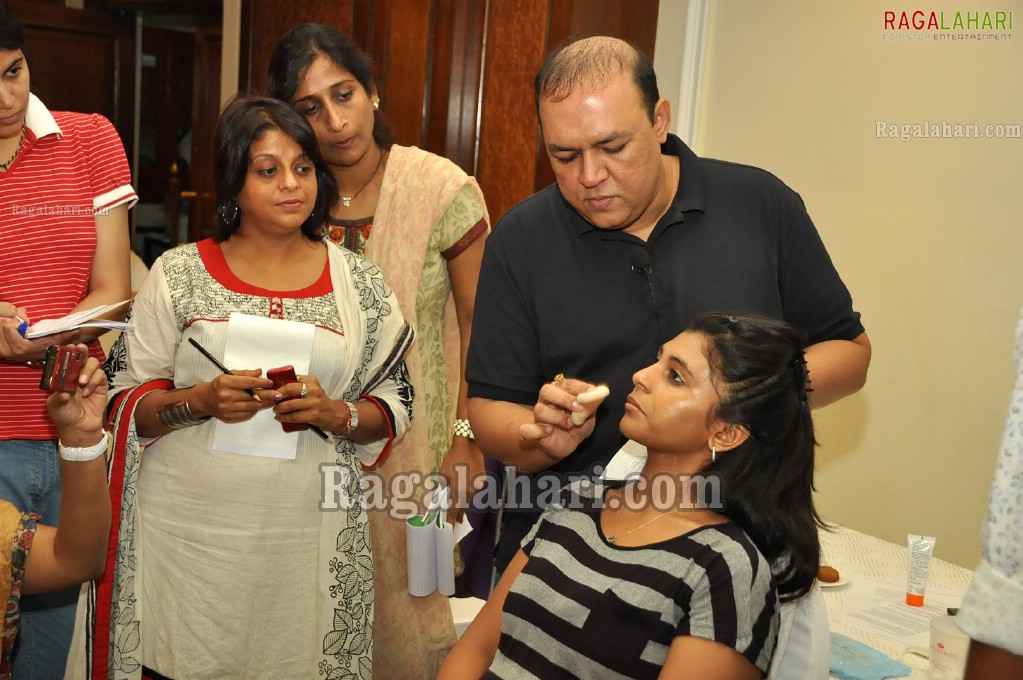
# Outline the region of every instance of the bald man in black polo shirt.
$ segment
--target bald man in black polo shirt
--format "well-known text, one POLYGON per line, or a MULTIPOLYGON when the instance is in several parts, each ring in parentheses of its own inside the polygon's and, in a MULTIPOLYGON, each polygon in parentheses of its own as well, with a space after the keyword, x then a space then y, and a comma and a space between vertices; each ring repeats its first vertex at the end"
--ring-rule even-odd
MULTIPOLYGON (((804 329, 811 341, 805 352, 812 384, 811 407, 818 408, 855 392, 865 383, 871 346, 852 301, 798 195, 771 174, 756 168, 698 157, 669 132, 670 106, 658 93, 655 74, 647 58, 622 40, 597 36, 569 44, 548 57, 536 80, 536 103, 545 143, 557 182, 512 208, 497 224, 487 246, 480 275, 467 368, 470 422, 482 451, 527 473, 599 473, 625 441, 618 429, 633 372, 653 362, 661 344, 675 336, 696 314, 708 311, 757 313, 786 320, 804 329), (596 384, 608 384, 611 393, 594 415, 578 426, 570 422, 576 395, 596 384)), ((542 508, 506 510, 495 564, 503 570, 542 508)))

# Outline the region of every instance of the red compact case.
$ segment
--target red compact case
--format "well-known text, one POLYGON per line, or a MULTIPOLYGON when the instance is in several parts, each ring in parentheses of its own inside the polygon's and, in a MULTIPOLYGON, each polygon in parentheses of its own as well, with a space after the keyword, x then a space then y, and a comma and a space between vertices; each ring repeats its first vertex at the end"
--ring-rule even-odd
POLYGON ((47 348, 42 377, 40 381, 40 388, 50 393, 63 392, 72 394, 76 391, 81 370, 87 355, 73 346, 64 346, 52 345, 47 348))

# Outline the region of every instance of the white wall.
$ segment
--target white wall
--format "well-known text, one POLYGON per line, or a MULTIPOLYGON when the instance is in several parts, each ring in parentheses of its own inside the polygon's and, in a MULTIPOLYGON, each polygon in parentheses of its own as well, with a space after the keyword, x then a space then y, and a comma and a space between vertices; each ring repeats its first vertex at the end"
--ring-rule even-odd
MULTIPOLYGON (((1023 139, 913 139, 907 142, 876 138, 876 122, 1023 124, 1023 2, 932 2, 921 5, 897 1, 733 0, 710 3, 694 147, 698 154, 765 167, 801 194, 863 318, 875 351, 866 389, 818 413, 818 505, 827 519, 901 543, 907 532, 936 535, 936 556, 973 568, 979 559, 978 533, 985 509, 1012 377, 1011 346, 1014 323, 1023 301, 1023 139), (883 12, 921 9, 945 12, 947 25, 956 11, 1014 11, 1012 38, 1004 41, 886 41, 883 12)), ((662 92, 670 97, 679 87, 661 81, 662 92)))
POLYGON ((658 20, 655 41, 655 52, 653 56, 653 65, 658 77, 658 83, 661 96, 671 101, 674 129, 677 135, 679 130, 678 109, 682 79, 683 50, 685 43, 686 20, 688 0, 661 0, 658 9, 658 20))

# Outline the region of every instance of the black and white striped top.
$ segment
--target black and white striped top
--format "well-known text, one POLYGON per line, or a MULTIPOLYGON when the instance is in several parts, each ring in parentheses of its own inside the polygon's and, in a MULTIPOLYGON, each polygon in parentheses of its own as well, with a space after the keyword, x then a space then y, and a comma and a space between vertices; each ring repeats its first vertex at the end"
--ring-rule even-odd
POLYGON ((656 678, 666 659, 669 646, 677 635, 690 635, 714 640, 734 648, 766 674, 777 635, 779 605, 768 561, 734 522, 705 526, 678 537, 642 547, 620 547, 609 544, 601 531, 599 502, 575 497, 584 509, 571 511, 559 503, 550 507, 521 544, 530 559, 508 593, 503 612, 501 637, 497 654, 485 678, 495 679, 656 678))

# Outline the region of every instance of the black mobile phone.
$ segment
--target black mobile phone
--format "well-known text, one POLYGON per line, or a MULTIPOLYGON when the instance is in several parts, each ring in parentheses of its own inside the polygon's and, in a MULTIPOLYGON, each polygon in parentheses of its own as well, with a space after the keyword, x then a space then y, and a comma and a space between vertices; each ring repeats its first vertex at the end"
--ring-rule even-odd
MULTIPOLYGON (((274 389, 278 389, 284 385, 298 382, 297 376, 293 366, 289 365, 267 370, 266 377, 272 381, 274 389)), ((308 425, 304 423, 281 423, 282 427, 285 432, 293 432, 308 429, 308 425)), ((291 397, 285 400, 293 399, 296 397, 291 397)))
POLYGON ((40 381, 40 388, 51 393, 62 392, 73 394, 77 389, 79 376, 86 357, 85 353, 70 345, 64 346, 52 345, 47 348, 42 377, 40 381))

